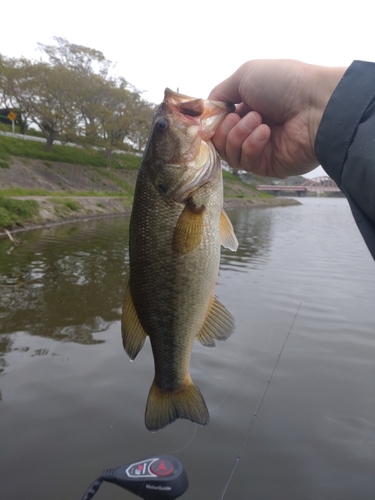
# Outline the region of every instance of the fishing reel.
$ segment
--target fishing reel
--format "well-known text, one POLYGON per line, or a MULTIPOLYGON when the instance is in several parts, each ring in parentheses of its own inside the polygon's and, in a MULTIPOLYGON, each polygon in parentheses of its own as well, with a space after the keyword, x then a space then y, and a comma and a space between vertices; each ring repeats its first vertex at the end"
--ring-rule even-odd
POLYGON ((102 476, 92 483, 82 498, 82 500, 90 500, 95 494, 103 481, 109 482, 117 485, 131 492, 145 500, 157 500, 168 499, 172 500, 181 496, 188 489, 188 479, 185 471, 181 463, 174 456, 162 454, 151 456, 137 462, 111 469, 107 469, 103 471, 102 476))

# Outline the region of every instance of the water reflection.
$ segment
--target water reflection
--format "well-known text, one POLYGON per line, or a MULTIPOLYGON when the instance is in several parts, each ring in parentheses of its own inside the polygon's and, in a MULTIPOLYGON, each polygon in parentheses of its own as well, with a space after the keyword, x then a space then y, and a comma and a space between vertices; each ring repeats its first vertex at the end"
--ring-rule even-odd
POLYGON ((112 218, 105 221, 91 221, 84 225, 62 226, 23 234, 20 245, 8 255, 9 241, 0 240, 0 333, 6 334, 1 345, 2 353, 8 349, 10 341, 9 334, 19 331, 25 331, 33 335, 86 344, 97 343, 93 338, 92 333, 106 330, 111 322, 119 320, 127 269, 128 219, 120 218, 112 218))
POLYGON ((240 210, 229 210, 228 214, 232 223, 239 242, 239 246, 237 252, 232 252, 223 248, 221 262, 221 269, 224 270, 234 269, 239 272, 247 272, 251 269, 255 268, 268 259, 270 249, 272 234, 272 209, 263 208, 259 209, 244 208, 240 210))
MULTIPOLYGON (((25 233, 20 236, 21 243, 9 255, 10 241, 0 239, 0 334, 6 334, 0 347, 2 353, 10 348, 10 333, 23 331, 43 337, 50 337, 56 340, 88 344, 100 342, 93 339, 93 332, 105 331, 111 322, 119 320, 128 268, 128 218, 112 218, 105 221, 90 221, 85 224, 67 225, 25 233)), ((233 269, 246 272, 252 267, 267 259, 271 239, 272 215, 268 209, 258 210, 231 210, 230 215, 235 231, 239 238, 239 248, 237 252, 223 251, 221 266, 222 270, 233 269)))

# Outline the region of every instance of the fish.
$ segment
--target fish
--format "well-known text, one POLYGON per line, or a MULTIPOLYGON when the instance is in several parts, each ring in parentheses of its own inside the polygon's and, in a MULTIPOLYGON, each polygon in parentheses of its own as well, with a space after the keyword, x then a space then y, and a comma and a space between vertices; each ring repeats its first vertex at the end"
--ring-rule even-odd
POLYGON ((134 360, 148 336, 151 342, 155 371, 145 410, 145 427, 151 431, 158 431, 179 418, 187 419, 203 426, 209 423, 209 413, 202 394, 191 378, 189 368, 193 345, 196 338, 204 347, 215 347, 215 340, 225 340, 234 332, 234 318, 214 294, 219 269, 221 245, 234 251, 239 246, 232 225, 223 208, 223 184, 220 158, 210 140, 219 124, 233 108, 230 104, 194 98, 175 92, 167 88, 162 102, 155 111, 152 126, 137 178, 129 230, 129 278, 125 293, 121 322, 123 346, 130 359, 134 360))

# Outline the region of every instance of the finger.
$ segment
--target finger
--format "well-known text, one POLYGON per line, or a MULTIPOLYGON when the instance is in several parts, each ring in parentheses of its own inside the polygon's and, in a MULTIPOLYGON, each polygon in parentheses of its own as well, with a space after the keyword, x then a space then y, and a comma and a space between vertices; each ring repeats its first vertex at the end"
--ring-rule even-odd
POLYGON ((230 166, 237 169, 241 168, 241 161, 243 144, 248 138, 262 122, 262 120, 259 114, 255 112, 250 112, 241 119, 238 122, 230 131, 227 137, 225 155, 230 166))
POLYGON ((212 139, 212 142, 222 158, 227 162, 226 155, 226 145, 228 133, 232 130, 235 125, 239 122, 241 118, 236 114, 232 113, 226 116, 226 117, 217 129, 212 139))
POLYGON ((266 124, 260 124, 244 141, 242 145, 240 164, 241 169, 265 176, 270 175, 268 161, 265 152, 271 136, 271 130, 266 124))
POLYGON ((215 100, 219 101, 228 102, 234 104, 242 102, 242 99, 239 92, 239 86, 241 75, 238 69, 235 73, 212 89, 208 97, 209 100, 215 100))
POLYGON ((235 112, 241 117, 243 117, 250 112, 253 111, 249 106, 244 103, 240 103, 236 105, 236 109, 235 112))

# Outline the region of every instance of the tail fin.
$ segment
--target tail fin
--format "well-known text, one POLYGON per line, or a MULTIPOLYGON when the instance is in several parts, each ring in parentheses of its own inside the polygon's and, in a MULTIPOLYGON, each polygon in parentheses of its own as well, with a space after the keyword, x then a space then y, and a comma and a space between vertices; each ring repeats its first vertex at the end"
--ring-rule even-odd
POLYGON ((189 380, 180 388, 172 392, 166 392, 157 387, 154 381, 150 389, 146 407, 145 418, 145 424, 147 429, 151 431, 158 431, 179 418, 184 418, 201 425, 207 425, 209 422, 209 413, 202 395, 199 389, 194 385, 189 376, 189 380))

